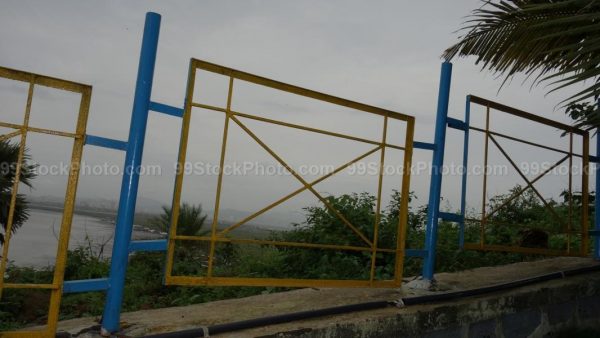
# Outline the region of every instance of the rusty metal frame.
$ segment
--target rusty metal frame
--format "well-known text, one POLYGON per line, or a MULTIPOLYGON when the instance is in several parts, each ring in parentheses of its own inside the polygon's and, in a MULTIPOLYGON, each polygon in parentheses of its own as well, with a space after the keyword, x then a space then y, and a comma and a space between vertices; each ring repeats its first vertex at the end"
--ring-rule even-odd
POLYGON ((469 125, 469 129, 485 134, 484 155, 484 168, 488 165, 489 140, 493 143, 525 182, 527 186, 512 195, 500 205, 494 209, 488 210, 486 193, 487 187, 487 171, 484 169, 483 183, 481 218, 468 218, 467 221, 480 224, 480 238, 478 243, 465 243, 463 248, 468 249, 486 251, 496 251, 555 256, 587 256, 589 249, 589 237, 588 233, 589 221, 589 207, 588 203, 589 183, 588 171, 589 165, 589 133, 584 130, 485 99, 471 95, 470 102, 486 107, 485 129, 469 125), (506 245, 486 244, 485 239, 485 228, 490 225, 501 226, 506 226, 490 219, 494 214, 530 189, 534 192, 561 226, 561 234, 567 234, 567 250, 557 250, 506 245), (525 140, 490 130, 490 109, 492 109, 544 125, 554 127, 565 132, 569 137, 569 151, 564 150, 525 140), (503 147, 498 143, 497 138, 502 138, 514 141, 563 154, 564 156, 531 180, 526 177, 503 147), (535 183, 565 161, 569 162, 569 181, 568 185, 569 199, 569 218, 567 222, 562 219, 534 186, 535 183), (572 188, 573 183, 572 166, 574 156, 581 158, 583 166, 582 179, 582 213, 580 223, 580 231, 573 231, 572 217, 573 211, 572 188), (573 134, 583 137, 581 153, 574 153, 573 148, 573 134), (579 251, 573 251, 570 244, 572 235, 581 235, 581 245, 579 251))
MULTIPOLYGON (((295 287, 396 287, 401 284, 404 258, 406 227, 408 215, 408 199, 403 198, 401 204, 396 248, 379 248, 377 242, 380 219, 376 217, 373 227, 374 237, 369 238, 350 222, 321 195, 315 190, 314 186, 368 156, 380 151, 380 168, 383 168, 386 148, 398 149, 404 151, 401 193, 404 197, 409 195, 410 171, 413 147, 414 125, 414 117, 388 110, 344 99, 269 79, 196 59, 192 59, 190 65, 178 161, 179 168, 183 168, 186 158, 191 116, 193 107, 224 113, 225 117, 220 157, 220 169, 224 165, 229 128, 231 121, 237 125, 301 183, 302 187, 272 203, 251 215, 224 229, 217 229, 218 223, 223 170, 218 175, 214 213, 209 236, 187 236, 177 235, 177 226, 184 175, 184 170, 178 170, 176 178, 172 208, 171 225, 169 231, 165 280, 166 285, 264 286, 295 287), (359 251, 370 252, 369 280, 327 280, 313 279, 218 277, 213 275, 215 245, 219 242, 223 242, 324 249, 343 251, 359 251), (362 111, 383 117, 383 128, 381 141, 377 141, 261 117, 232 110, 234 80, 239 80, 306 97, 362 111), (364 246, 339 245, 228 238, 226 234, 300 193, 308 190, 328 208, 359 238, 364 242, 364 246), (374 145, 374 148, 342 165, 331 172, 311 182, 306 181, 281 157, 266 144, 243 123, 241 119, 250 119, 270 124, 312 132, 374 145), (210 247, 206 276, 178 276, 172 274, 176 241, 209 241, 210 247), (229 78, 228 94, 226 107, 218 107, 195 102, 193 97, 197 69, 219 74, 229 78), (394 278, 390 280, 375 280, 375 257, 378 252, 394 253, 396 258, 394 278), (394 119, 406 122, 406 138, 403 146, 388 143, 387 138, 388 119, 394 119)), ((383 170, 379 171, 376 210, 377 216, 381 210, 381 200, 383 176, 383 170)))
POLYGON ((0 140, 6 140, 20 135, 20 145, 18 159, 18 165, 15 171, 15 181, 13 185, 4 244, 0 260, 0 300, 4 289, 34 289, 51 290, 47 322, 45 330, 0 332, 0 337, 54 337, 56 331, 65 272, 68 245, 70 234, 81 161, 92 90, 92 86, 22 71, 0 67, 0 77, 29 84, 27 101, 22 124, 5 123, 0 121, 0 126, 16 130, 0 136, 0 140), (4 278, 7 266, 8 255, 17 196, 27 137, 28 132, 41 133, 61 137, 66 137, 74 139, 71 155, 70 170, 66 189, 63 214, 62 218, 52 284, 27 284, 5 283, 4 278), (29 121, 35 86, 42 86, 81 94, 79 109, 76 128, 74 133, 33 127, 29 126, 29 121))

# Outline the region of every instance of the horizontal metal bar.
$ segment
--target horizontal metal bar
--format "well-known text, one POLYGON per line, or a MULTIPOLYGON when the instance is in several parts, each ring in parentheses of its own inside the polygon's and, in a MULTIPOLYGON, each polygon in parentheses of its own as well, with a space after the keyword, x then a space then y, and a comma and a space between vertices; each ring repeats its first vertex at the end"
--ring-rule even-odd
MULTIPOLYGON (((215 237, 214 242, 223 242, 245 244, 271 245, 276 246, 281 246, 298 247, 318 249, 324 249, 344 251, 372 251, 373 247, 363 247, 343 245, 308 243, 296 242, 277 241, 253 239, 234 238, 222 237, 215 237)), ((179 235, 171 237, 174 240, 199 241, 209 242, 213 240, 211 236, 192 236, 179 235)), ((397 250, 389 248, 376 248, 376 252, 384 252, 393 253, 397 250)))
POLYGON ((589 155, 589 162, 594 163, 600 163, 600 157, 595 156, 591 155, 589 155))
MULTIPOLYGON (((231 111, 232 115, 263 122, 282 126, 290 128, 303 130, 307 131, 351 140, 375 145, 381 145, 381 142, 357 137, 345 134, 333 132, 329 131, 286 122, 266 118, 239 112, 231 111)), ((190 104, 194 107, 210 110, 226 113, 228 111, 224 108, 199 103, 190 104)), ((405 150, 405 147, 386 143, 384 146, 387 147, 400 150, 405 150)))
POLYGON ((43 330, 38 330, 26 331, 22 330, 14 331, 4 331, 0 332, 0 336, 3 338, 42 338, 53 337, 55 334, 55 332, 49 332, 47 328, 43 330))
MULTIPOLYGON (((508 135, 492 131, 486 132, 491 135, 496 136, 507 139, 517 142, 537 147, 553 151, 567 155, 571 154, 571 152, 560 149, 533 142, 525 140, 508 135)), ((469 129, 484 133, 486 133, 485 129, 470 126, 469 129)), ((581 158, 583 155, 572 152, 573 156, 581 158)))
MULTIPOLYGON (((373 249, 367 247, 361 247, 337 245, 292 242, 270 241, 266 240, 244 239, 227 238, 223 237, 218 237, 214 240, 217 242, 227 242, 245 244, 255 244, 281 246, 301 247, 319 249, 333 249, 349 251, 369 251, 373 249)), ((405 249, 405 255, 409 257, 426 257, 428 254, 427 250, 421 249, 405 249)), ((211 237, 203 236, 183 236, 179 235, 172 238, 175 240, 209 241, 211 241, 211 237)), ((397 250, 389 248, 377 248, 376 251, 381 252, 393 253, 397 250)), ((149 241, 137 241, 140 242, 151 242, 149 241)), ((166 245, 166 240, 162 240, 165 241, 165 247, 166 245)))
POLYGON ((468 128, 465 122, 462 121, 454 118, 447 117, 447 126, 450 128, 466 131, 468 128))
POLYGON ((364 280, 329 280, 307 279, 261 278, 209 277, 181 276, 165 276, 165 285, 178 285, 187 286, 204 285, 227 286, 246 286, 301 287, 361 287, 378 287, 385 288, 398 287, 400 282, 389 280, 374 281, 364 280))
POLYGON ((94 291, 98 291, 107 290, 109 286, 108 278, 96 278, 98 279, 77 280, 65 281, 63 285, 63 293, 74 293, 94 291))
POLYGON ((405 249, 405 256, 410 257, 420 257, 424 258, 428 256, 428 251, 424 249, 405 249))
POLYGON ((58 286, 57 286, 53 284, 46 284, 24 283, 22 284, 18 283, 4 283, 2 288, 9 289, 47 289, 51 290, 58 289, 58 286))
POLYGON ((588 132, 570 125, 549 119, 508 106, 492 101, 479 97, 473 95, 469 95, 471 103, 476 103, 494 109, 513 115, 536 122, 561 129, 565 131, 571 132, 584 136, 589 133, 588 132))
POLYGON ((12 128, 13 129, 25 130, 29 132, 33 132, 47 134, 57 136, 69 137, 74 138, 79 138, 80 136, 79 134, 54 130, 47 129, 28 126, 28 127, 24 128, 23 125, 3 122, 0 122, 0 127, 12 128))
POLYGON ((462 223, 464 219, 462 215, 453 213, 443 212, 440 211, 439 214, 439 218, 440 218, 446 221, 458 223, 462 223))
POLYGON ((600 230, 590 230, 589 229, 588 234, 591 236, 600 236, 600 230))
POLYGON ((354 109, 392 118, 406 121, 411 120, 415 120, 413 116, 407 115, 389 110, 357 102, 314 91, 304 88, 269 79, 241 71, 200 60, 196 59, 192 59, 192 66, 207 71, 228 76, 249 82, 279 90, 314 99, 354 109))
POLYGON ((150 101, 149 105, 149 109, 153 111, 173 116, 178 117, 183 117, 184 111, 182 108, 179 108, 172 106, 151 101, 150 101))
MULTIPOLYGON (((495 225, 516 228, 527 228, 531 225, 524 224, 499 222, 492 219, 487 219, 485 224, 491 225, 495 225)), ((569 231, 555 230, 546 230, 547 233, 552 234, 563 234, 582 235, 582 231, 573 230, 569 231)), ((465 218, 465 221, 471 223, 481 223, 482 221, 481 219, 471 218, 465 218)))
POLYGON ((125 151, 127 148, 127 142, 91 135, 87 134, 85 140, 85 145, 91 145, 106 148, 125 151))
POLYGON ((27 127, 27 131, 30 132, 35 132, 40 133, 57 136, 67 137, 76 138, 80 138, 81 136, 75 133, 65 132, 53 130, 42 128, 31 127, 27 127))
POLYGON ((534 248, 514 246, 506 245, 484 244, 482 247, 480 243, 464 243, 464 249, 472 250, 485 251, 489 251, 508 252, 515 253, 530 254, 552 256, 565 256, 578 257, 585 256, 578 252, 570 252, 563 250, 556 250, 540 248, 534 248))
POLYGON ((23 82, 29 82, 33 79, 34 84, 78 93, 82 93, 91 90, 91 86, 84 84, 37 74, 33 74, 31 73, 4 67, 0 67, 0 77, 23 82))
POLYGON ((167 251, 167 239, 162 239, 160 240, 147 240, 131 241, 129 247, 129 252, 140 251, 167 251))
POLYGON ((413 144, 413 148, 420 149, 430 150, 434 150, 436 149, 436 145, 434 143, 430 143, 424 142, 414 141, 413 144))

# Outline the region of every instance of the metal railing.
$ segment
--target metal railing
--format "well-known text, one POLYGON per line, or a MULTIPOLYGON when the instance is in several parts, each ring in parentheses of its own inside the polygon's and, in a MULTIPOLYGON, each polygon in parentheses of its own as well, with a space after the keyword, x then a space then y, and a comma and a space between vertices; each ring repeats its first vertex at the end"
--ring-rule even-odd
POLYGON ((378 232, 380 223, 383 170, 386 147, 404 151, 402 185, 400 189, 402 196, 409 196, 410 167, 413 147, 414 117, 302 88, 199 60, 191 59, 178 163, 179 167, 183 168, 186 158, 192 111, 193 107, 224 113, 225 117, 220 155, 219 173, 217 183, 214 213, 209 236, 186 236, 177 234, 178 220, 183 182, 185 175, 183 169, 177 172, 168 243, 165 284, 176 285, 232 285, 298 287, 306 286, 317 287, 388 287, 400 285, 401 281, 404 256, 404 241, 406 230, 408 207, 408 198, 402 198, 397 233, 397 244, 395 248, 382 248, 378 246, 378 232), (251 244, 344 251, 356 251, 369 252, 371 257, 369 280, 329 280, 311 279, 220 277, 214 275, 215 247, 217 243, 251 244), (223 229, 218 229, 223 171, 230 123, 235 123, 294 177, 301 183, 302 187, 275 201, 256 212, 223 229), (232 110, 232 105, 235 80, 239 80, 373 114, 384 119, 381 140, 377 141, 354 136, 266 118, 232 110), (304 191, 308 191, 318 198, 323 205, 339 218, 346 227, 362 241, 362 246, 308 243, 225 237, 228 233, 252 220, 304 191), (242 119, 249 119, 261 122, 354 141, 374 145, 372 149, 338 167, 333 171, 319 178, 309 182, 298 173, 277 153, 262 140, 244 123, 242 119), (366 234, 353 224, 323 196, 313 187, 370 155, 380 151, 378 184, 373 237, 369 238, 366 234), (200 241, 209 242, 208 263, 206 276, 187 276, 173 275, 173 263, 176 241, 200 241), (193 96, 197 69, 223 75, 229 78, 229 84, 226 107, 218 107, 194 101, 193 96), (393 280, 375 280, 376 256, 378 252, 393 253, 396 260, 393 280), (404 145, 388 144, 387 136, 389 118, 406 122, 406 133, 404 145))
POLYGON ((494 145, 515 170, 520 178, 525 182, 525 187, 514 192, 497 206, 491 207, 488 203, 487 195, 488 181, 488 171, 484 170, 483 180, 481 218, 465 218, 466 222, 479 224, 479 243, 465 243, 463 248, 478 250, 497 251, 558 256, 587 256, 589 252, 589 236, 588 232, 589 222, 589 180, 588 176, 589 158, 589 132, 571 126, 479 97, 471 95, 469 96, 470 104, 477 104, 485 107, 485 128, 468 126, 469 130, 484 133, 484 152, 483 161, 484 169, 488 166, 490 145, 494 145), (552 220, 558 223, 561 229, 560 233, 567 236, 566 246, 565 250, 486 243, 486 228, 494 226, 507 226, 507 224, 499 224, 493 218, 499 211, 508 206, 528 190, 532 191, 541 201, 543 206, 551 215, 552 220), (556 128, 564 132, 569 140, 569 151, 526 140, 492 130, 490 123, 490 113, 491 109, 540 124, 556 128), (503 146, 499 143, 497 139, 506 139, 533 147, 547 150, 564 155, 557 161, 543 170, 532 179, 528 178, 503 146), (565 162, 569 164, 567 196, 568 200, 568 218, 567 222, 557 213, 554 207, 547 201, 534 184, 565 162), (581 158, 582 163, 581 188, 581 215, 579 219, 579 230, 574 229, 573 170, 573 157, 581 158), (582 145, 581 154, 573 151, 574 135, 579 135, 582 139, 582 145), (571 236, 581 236, 581 244, 578 249, 574 249, 571 244, 571 236))
POLYGON ((4 238, 4 243, 0 260, 0 299, 4 289, 29 289, 50 290, 50 301, 46 329, 41 331, 0 332, 1 337, 20 336, 40 336, 49 337, 55 334, 58 320, 60 303, 63 290, 64 275, 67 257, 67 252, 75 203, 75 198, 85 137, 92 87, 87 85, 26 72, 0 67, 0 77, 29 84, 26 104, 23 115, 23 122, 19 124, 0 122, 0 127, 14 129, 14 131, 0 136, 0 141, 6 141, 19 136, 19 150, 11 192, 11 196, 4 238), (28 133, 32 132, 74 139, 71 156, 62 217, 52 283, 44 284, 29 284, 9 283, 5 282, 5 276, 13 225, 14 225, 18 191, 25 157, 25 152, 28 133), (81 94, 75 133, 34 127, 29 125, 33 97, 36 86, 42 86, 81 94))
MULTIPOLYGON (((41 331, 0 332, 0 336, 50 337, 55 335, 62 293, 106 291, 107 295, 102 322, 102 332, 107 335, 118 331, 129 252, 137 251, 167 251, 165 284, 188 285, 229 285, 303 287, 398 287, 401 283, 405 255, 424 258, 423 277, 432 281, 435 270, 438 219, 460 224, 460 245, 470 249, 557 255, 586 255, 588 250, 588 193, 589 135, 579 129, 474 96, 468 96, 464 122, 448 117, 448 109, 452 64, 446 61, 442 64, 434 143, 413 141, 414 117, 294 86, 199 60, 191 61, 184 109, 152 101, 151 94, 160 25, 160 15, 147 12, 142 45, 129 137, 123 141, 85 134, 91 91, 91 86, 0 67, 0 77, 28 83, 29 91, 23 122, 19 124, 0 122, 1 127, 15 130, 0 136, 0 141, 20 136, 19 168, 22 162, 28 132, 41 133, 74 139, 69 176, 53 280, 47 284, 12 284, 0 278, 0 298, 4 289, 38 289, 51 291, 49 314, 46 329, 41 331), (465 219, 466 173, 462 176, 461 209, 459 214, 440 212, 442 174, 438 169, 432 173, 426 231, 426 241, 424 249, 405 249, 408 208, 408 198, 401 198, 395 246, 381 247, 378 234, 381 218, 382 171, 379 173, 374 221, 369 236, 349 220, 325 198, 315 190, 315 186, 370 155, 380 153, 379 165, 384 167, 386 148, 404 151, 401 197, 408 197, 411 160, 413 148, 433 151, 433 168, 441 168, 444 162, 446 127, 462 130, 464 135, 463 165, 467 165, 469 130, 485 133, 486 149, 492 141, 508 159, 508 154, 497 142, 498 137, 565 154, 554 166, 568 161, 571 165, 574 157, 581 157, 584 167, 582 182, 582 211, 580 231, 574 233, 572 221, 573 207, 571 198, 569 222, 557 221, 566 226, 568 237, 578 233, 582 238, 580 250, 575 252, 571 247, 561 251, 490 244, 485 242, 485 228, 493 225, 491 219, 496 211, 486 211, 486 193, 484 187, 482 217, 476 220, 465 219), (219 167, 223 169, 230 123, 237 125, 302 184, 300 188, 226 228, 218 228, 223 171, 219 172, 214 215, 209 236, 184 236, 177 233, 177 223, 184 177, 183 169, 177 173, 172 207, 171 224, 168 240, 131 241, 131 236, 139 176, 137 169, 141 164, 148 112, 152 111, 182 118, 183 122, 178 162, 181 169, 185 162, 192 108, 208 109, 225 115, 219 167), (124 151, 126 172, 123 176, 109 278, 64 281, 65 264, 79 170, 83 144, 124 151), (312 249, 368 253, 370 262, 363 280, 327 280, 313 279, 222 277, 214 275, 215 247, 221 243, 251 244, 302 249, 312 249), (383 119, 382 139, 374 140, 272 119, 232 110, 234 81, 242 81, 361 111, 383 119), (249 238, 229 238, 228 234, 271 209, 306 191, 311 192, 338 218, 347 231, 355 236, 358 245, 344 245, 277 241, 249 238), (244 119, 349 140, 373 146, 369 151, 339 166, 332 172, 311 181, 304 179, 277 153, 263 141, 244 123, 244 119), (74 133, 31 127, 28 122, 35 85, 81 93, 81 99, 77 127, 74 133), (523 140, 491 130, 489 124, 489 109, 493 109, 561 129, 570 135, 570 148, 566 151, 523 140), (206 276, 173 275, 173 265, 176 241, 194 241, 209 244, 206 276), (227 107, 219 107, 193 101, 193 93, 198 69, 229 77, 227 107), (378 253, 395 255, 394 275, 391 280, 375 279, 376 257, 378 253), (401 145, 388 143, 388 123, 391 118, 406 122, 405 142, 401 145), (485 129, 469 126, 470 103, 486 106, 488 122, 485 129), (477 243, 464 243, 464 221, 480 222, 481 240, 477 243), (581 155, 573 152, 573 135, 581 135, 584 141, 581 155)), ((0 265, 0 275, 5 276, 19 177, 18 172, 13 188, 6 234, 0 265)), ((528 187, 548 205, 533 185, 546 173, 530 180, 520 173, 528 187)), ((600 239, 596 236, 595 258, 600 257, 600 239)), ((596 170, 596 191, 600 190, 600 171, 596 170)), ((573 177, 569 174, 569 196, 572 196, 573 177)), ((595 220, 596 234, 600 233, 600 220, 595 220)), ((600 210, 600 200, 596 199, 596 208, 600 210)))

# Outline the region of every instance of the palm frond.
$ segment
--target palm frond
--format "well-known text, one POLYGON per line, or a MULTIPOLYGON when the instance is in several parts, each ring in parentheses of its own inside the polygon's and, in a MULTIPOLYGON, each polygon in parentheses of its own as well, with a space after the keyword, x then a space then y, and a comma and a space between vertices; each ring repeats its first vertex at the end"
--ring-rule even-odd
MULTIPOLYGON (((446 50, 442 55, 447 61, 457 57, 476 56, 475 64, 481 65, 482 70, 488 70, 505 76, 503 84, 517 73, 524 73, 529 79, 532 75, 534 84, 546 82, 551 86, 550 92, 591 81, 583 90, 561 102, 564 107, 582 103, 600 94, 600 8, 600 0, 504 0, 497 2, 485 1, 481 8, 474 10, 462 30, 465 34, 460 37, 460 41, 446 50)), ((600 114, 598 103, 593 103, 592 114, 600 114)))
MULTIPOLYGON (((20 144, 7 141, 0 141, 0 226, 4 231, 0 236, 0 247, 3 245, 7 229, 14 186, 16 181, 20 148, 20 144)), ((14 233, 25 223, 29 216, 28 210, 29 210, 28 204, 25 198, 22 194, 17 194, 16 196, 12 220, 11 233, 14 233)), ((25 150, 20 168, 19 181, 29 187, 32 188, 32 181, 36 175, 36 165, 30 163, 30 157, 26 148, 25 150)))
MULTIPOLYGON (((203 230, 207 216, 205 213, 203 216, 202 206, 197 204, 197 206, 186 203, 182 203, 179 209, 179 213, 177 221, 177 225, 178 235, 197 236, 202 236, 208 234, 207 230, 203 230)), ((163 205, 163 213, 153 218, 150 223, 161 230, 167 232, 171 224, 172 214, 172 208, 163 205)))
MULTIPOLYGON (((16 196, 16 200, 11 228, 11 234, 13 234, 26 222, 29 217, 29 207, 27 202, 25 198, 21 193, 16 196)), ((0 226, 2 227, 3 233, 0 233, 0 247, 4 244, 5 236, 7 228, 10 209, 10 201, 13 194, 5 192, 0 192, 0 226)))
MULTIPOLYGON (((19 144, 7 141, 0 141, 0 191, 6 191, 11 190, 15 180, 20 148, 19 144)), ((36 175, 36 165, 30 163, 31 159, 27 147, 24 152, 20 170, 19 181, 32 189, 32 181, 36 175)))

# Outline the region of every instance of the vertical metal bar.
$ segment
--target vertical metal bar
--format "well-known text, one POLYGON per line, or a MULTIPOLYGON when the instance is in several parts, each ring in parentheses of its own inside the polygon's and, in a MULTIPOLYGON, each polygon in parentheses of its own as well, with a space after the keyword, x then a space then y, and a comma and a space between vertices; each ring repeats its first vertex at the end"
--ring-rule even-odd
MULTIPOLYGON (((594 164, 594 168, 596 180, 596 191, 594 194, 594 230, 600 231, 600 215, 597 213, 600 209, 600 163, 596 162, 594 164)), ((594 237, 594 260, 600 260, 600 236, 596 235, 594 237)), ((600 158, 600 128, 596 128, 596 158, 600 158)), ((600 104, 600 99, 597 103, 600 104)))
MULTIPOLYGON (((439 209, 441 196, 442 176, 446 131, 451 80, 452 66, 451 62, 443 62, 441 68, 440 83, 438 97, 435 133, 435 148, 433 152, 429 199, 427 218, 426 235, 426 250, 428 250, 428 255, 425 259, 423 270, 423 278, 432 280, 434 275, 437 237, 437 232, 439 217, 439 209)), ((403 196, 404 199, 409 196, 403 196)))
MULTIPOLYGON (((595 192, 594 211, 595 215, 594 220, 594 228, 596 231, 600 231, 600 213, 599 215, 600 207, 600 163, 596 162, 595 165, 595 192)), ((594 259, 600 260, 600 236, 596 235, 594 238, 594 259)), ((596 158, 600 158, 600 129, 598 127, 596 137, 596 158)), ((598 105, 600 105, 600 101, 598 101, 598 105)))
POLYGON ((395 264, 394 281, 397 288, 401 285, 403 274, 403 268, 405 255, 406 237, 408 218, 408 211, 410 188, 410 178, 413 148, 415 119, 412 116, 407 122, 404 157, 403 162, 403 172, 401 192, 400 211, 397 234, 396 251, 395 264))
POLYGON ((490 116, 490 107, 486 105, 486 119, 485 134, 484 155, 483 178, 482 201, 482 206, 480 230, 480 247, 483 248, 485 241, 485 226, 487 221, 486 210, 487 181, 488 156, 489 154, 489 142, 490 136, 489 132, 490 116))
POLYGON ((470 100, 470 94, 466 98, 465 115, 465 119, 464 121, 465 125, 463 147, 462 179, 461 186, 461 197, 460 206, 462 218, 459 224, 459 248, 463 249, 464 246, 465 234, 466 202, 467 184, 468 150, 469 152, 469 136, 470 128, 469 130, 470 120, 470 109, 471 105, 470 100))
POLYGON ((131 236, 133 219, 135 210, 139 179, 139 171, 142 161, 143 149, 149 109, 159 33, 161 16, 157 13, 147 12, 140 56, 136 86, 127 148, 124 166, 124 173, 122 181, 113 248, 109 281, 109 285, 102 323, 102 334, 109 334, 119 330, 119 322, 131 236))
POLYGON ((18 193, 22 164, 24 157, 27 134, 27 128, 29 123, 34 87, 35 78, 33 75, 30 81, 26 106, 24 114, 23 124, 21 128, 21 138, 19 146, 19 151, 17 159, 17 166, 16 166, 11 198, 9 206, 9 211, 7 219, 2 255, 0 259, 0 298, 1 300, 4 283, 4 278, 6 269, 13 223, 18 193))
POLYGON ((56 263, 54 270, 53 284, 61 287, 52 290, 47 323, 49 332, 55 333, 57 329, 57 324, 59 317, 61 299, 63 291, 63 283, 67 260, 67 254, 75 205, 77 189, 80 171, 80 165, 82 156, 91 97, 91 88, 87 88, 81 95, 80 107, 76 129, 77 136, 74 141, 71 158, 71 163, 64 203, 64 208, 57 250, 56 263))
POLYGON ((385 152, 386 148, 385 146, 387 138, 388 118, 387 114, 384 118, 382 138, 380 158, 380 167, 378 181, 377 199, 375 219, 373 237, 373 241, 371 255, 371 261, 370 280, 371 285, 375 277, 376 257, 377 252, 380 220, 382 190, 383 182, 383 178, 385 158, 385 152))
POLYGON ((583 144, 582 163, 583 167, 582 180, 582 215, 581 219, 582 223, 581 230, 582 234, 581 255, 586 256, 589 254, 589 235, 588 231, 589 227, 589 162, 589 134, 586 132, 583 136, 583 144))
POLYGON ((567 253, 570 253, 571 249, 571 235, 573 219, 573 191, 572 187, 573 179, 572 171, 573 167, 573 134, 571 131, 569 134, 569 162, 568 193, 568 215, 567 244, 567 253))
POLYGON ((171 215, 170 226, 168 232, 168 241, 167 254, 165 268, 165 282, 169 284, 172 274, 175 246, 175 237, 177 233, 178 220, 179 216, 182 188, 185 171, 185 167, 187 152, 188 139, 190 126, 193 96, 195 87, 196 71, 196 64, 192 58, 189 65, 188 80, 186 91, 186 96, 184 106, 184 110, 180 140, 177 169, 173 194, 171 215))
POLYGON ((222 143, 220 158, 220 162, 215 201, 215 207, 211 229, 211 238, 209 255, 207 276, 208 278, 212 277, 214 259, 214 255, 216 243, 216 237, 220 205, 222 185, 224 165, 226 153, 228 134, 229 123, 231 116, 231 106, 233 91, 234 78, 230 77, 227 102, 227 111, 224 124, 222 143))

